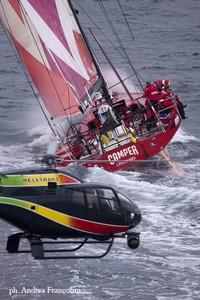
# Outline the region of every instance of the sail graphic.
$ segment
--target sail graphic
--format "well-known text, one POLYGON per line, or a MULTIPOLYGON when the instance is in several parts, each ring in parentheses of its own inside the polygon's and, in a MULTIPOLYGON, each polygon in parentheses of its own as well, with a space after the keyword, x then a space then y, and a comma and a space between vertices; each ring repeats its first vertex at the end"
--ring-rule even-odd
POLYGON ((75 17, 75 13, 71 7, 70 1, 58 0, 1 0, 0 11, 0 16, 2 21, 14 43, 21 58, 41 97, 47 109, 52 117, 56 117, 73 114, 79 112, 78 106, 80 102, 87 98, 90 91, 95 84, 100 88, 102 83, 100 75, 95 67, 94 60, 89 51, 75 17))

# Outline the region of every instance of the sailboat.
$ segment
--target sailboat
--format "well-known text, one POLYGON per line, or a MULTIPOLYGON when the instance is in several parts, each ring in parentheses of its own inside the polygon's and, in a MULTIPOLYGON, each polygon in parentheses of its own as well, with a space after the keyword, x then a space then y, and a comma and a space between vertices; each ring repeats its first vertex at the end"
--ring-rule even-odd
POLYGON ((121 86, 121 92, 114 92, 107 81, 99 62, 80 23, 79 12, 73 5, 72 1, 64 0, 0 0, 0 17, 3 25, 17 51, 19 57, 38 93, 42 102, 41 107, 49 125, 58 144, 56 154, 61 159, 59 164, 64 165, 77 161, 88 167, 98 166, 112 172, 126 168, 155 156, 167 146, 179 128, 182 120, 175 101, 171 108, 154 109, 150 101, 146 98, 143 90, 131 92, 109 58, 92 30, 90 30, 91 36, 108 62, 109 67, 118 79, 115 85, 121 86), (147 111, 146 100, 153 114, 150 122, 147 118, 147 111))

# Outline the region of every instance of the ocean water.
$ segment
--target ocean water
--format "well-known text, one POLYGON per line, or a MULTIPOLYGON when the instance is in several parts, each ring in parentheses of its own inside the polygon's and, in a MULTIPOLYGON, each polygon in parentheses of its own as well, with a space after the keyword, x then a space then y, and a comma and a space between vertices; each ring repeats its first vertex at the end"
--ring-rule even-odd
MULTIPOLYGON (((110 253, 104 259, 84 260, 64 260, 36 261, 28 254, 8 254, 5 249, 8 236, 18 230, 0 220, 0 299, 81 299, 111 299, 164 300, 168 299, 179 300, 186 300, 200 299, 200 193, 199 189, 200 167, 200 135, 199 131, 200 99, 199 85, 200 71, 200 21, 199 16, 200 4, 198 0, 165 0, 123 1, 109 0, 101 2, 110 16, 136 70, 143 64, 147 68, 150 79, 169 79, 174 90, 188 107, 186 113, 188 118, 183 121, 180 130, 165 150, 172 162, 182 171, 180 176, 160 155, 156 161, 141 164, 131 169, 113 174, 97 168, 89 170, 77 170, 88 181, 108 182, 112 186, 122 191, 134 200, 142 211, 143 219, 137 229, 141 234, 141 243, 138 249, 132 250, 127 247, 126 240, 116 240, 110 253), (132 32, 132 37, 127 29, 125 20, 119 6, 120 2, 132 32)), ((35 165, 35 159, 44 154, 48 147, 50 133, 49 129, 3 30, 0 25, 0 117, 0 172, 11 169, 17 169, 35 165)), ((93 0, 75 1, 75 6, 81 11, 83 4, 87 13, 109 37, 109 41, 104 38, 105 48, 112 60, 123 74, 129 75, 133 72, 125 65, 120 53, 111 50, 110 44, 115 42, 114 36, 109 30, 105 18, 101 13, 98 1, 93 0)), ((96 30, 89 18, 87 24, 96 30)), ((89 250, 95 253, 95 247, 89 250)))

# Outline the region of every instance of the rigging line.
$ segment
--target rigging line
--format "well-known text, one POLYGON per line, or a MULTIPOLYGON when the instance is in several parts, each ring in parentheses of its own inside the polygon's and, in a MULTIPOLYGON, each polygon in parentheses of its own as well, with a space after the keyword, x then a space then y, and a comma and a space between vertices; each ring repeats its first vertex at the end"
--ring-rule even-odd
MULTIPOLYGON (((134 76, 135 75, 133 72, 132 74, 124 78, 123 81, 125 81, 134 76)), ((120 82, 116 82, 118 83, 112 85, 112 86, 109 87, 109 89, 111 89, 119 84, 120 84, 120 82)), ((140 93, 141 93, 141 91, 137 91, 140 93)), ((145 69, 143 68, 139 70, 145 69)))
MULTIPOLYGON (((99 5, 101 8, 101 9, 103 12, 107 21, 115 36, 118 42, 122 49, 123 49, 123 44, 122 46, 121 41, 118 34, 117 33, 113 24, 103 4, 100 0, 98 0, 99 5)), ((128 59, 128 58, 125 52, 123 51, 125 55, 126 59, 128 59)))
MULTIPOLYGON (((106 35, 97 25, 87 13, 80 5, 76 0, 74 0, 74 1, 79 8, 81 8, 81 9, 87 17, 94 25, 101 33, 107 40, 112 46, 119 54, 126 62, 127 63, 129 64, 129 62, 128 62, 126 57, 124 56, 123 56, 118 47, 116 47, 113 43, 106 35)), ((136 72, 138 76, 145 82, 145 81, 141 76, 138 71, 136 71, 135 70, 134 75, 135 73, 136 72)), ((144 67, 139 70, 147 69, 146 68, 146 67, 144 67)), ((104 10, 101 7, 102 11, 104 10)), ((108 23, 110 22, 107 19, 108 23)), ((86 20, 85 21, 86 23, 86 20)), ((143 90, 143 87, 142 88, 143 90)))
POLYGON ((108 14, 105 8, 105 7, 102 2, 98 0, 99 5, 101 8, 110 27, 113 32, 120 47, 119 49, 122 49, 124 56, 125 54, 125 59, 128 64, 132 67, 131 63, 126 51, 125 50, 125 49, 117 32, 108 14))
MULTIPOLYGON (((33 87, 32 81, 30 80, 30 76, 29 76, 27 71, 24 65, 20 59, 20 55, 17 49, 17 46, 15 49, 13 46, 6 30, 2 23, 2 26, 6 35, 10 45, 21 68, 24 74, 26 79, 27 79, 27 83, 28 83, 37 101, 40 108, 41 109, 44 116, 49 126, 52 131, 52 132, 55 136, 56 140, 57 139, 57 135, 52 126, 41 104, 39 100, 39 98, 36 93, 34 88, 33 87)), ((4 15, 6 19, 10 32, 12 33, 12 29, 11 28, 7 17, 2 3, 1 2, 2 9, 4 13, 4 15)), ((13 42, 15 45, 15 41, 13 38, 13 42)))
MULTIPOLYGON (((103 11, 110 26, 124 54, 126 58, 126 60, 129 65, 133 71, 142 89, 143 89, 143 86, 140 79, 141 76, 138 73, 133 66, 133 65, 124 46, 119 36, 119 35, 116 30, 103 4, 100 0, 98 0, 100 7, 101 5, 102 11, 103 11)), ((124 13, 120 4, 118 0, 119 5, 121 9, 122 14, 124 17, 124 13)), ((127 21, 125 17, 124 18, 127 25, 127 21)), ((142 78, 141 79, 144 81, 142 78)))
MULTIPOLYGON (((77 21, 76 15, 76 11, 73 6, 72 7, 71 1, 67 1, 69 2, 67 6, 67 4, 66 1, 63 1, 63 5, 64 5, 68 13, 71 15, 71 10, 73 14, 73 17, 71 21, 73 22, 74 28, 78 25, 80 31, 82 34, 82 30, 80 27, 79 23, 77 21), (75 19, 75 23, 74 21, 75 19)), ((82 74, 83 74, 82 71, 81 62, 80 64, 78 60, 77 59, 76 63, 79 68, 79 72, 82 74)), ((87 42, 85 40, 85 36, 84 38, 83 33, 82 35, 87 48, 88 48, 87 42)), ((76 80, 72 78, 72 79, 75 85, 76 81, 76 80)), ((80 93, 80 88, 81 87, 77 86, 77 90, 78 88, 80 93)), ((77 99, 76 99, 78 103, 79 105, 80 103, 81 102, 77 99)), ((72 107, 73 106, 69 106, 70 110, 71 112, 72 107)), ((87 117, 87 112, 85 112, 84 113, 87 117)), ((70 119, 69 122, 70 124, 70 119)), ((71 121, 72 123, 72 120, 71 121)))
MULTIPOLYGON (((77 27, 77 24, 80 31, 85 45, 92 58, 93 58, 93 53, 91 53, 87 39, 87 38, 80 24, 77 16, 78 12, 76 10, 73 6, 71 2, 71 0, 67 1, 69 2, 67 6, 67 4, 66 1, 63 1, 63 4, 70 15, 72 10, 73 16, 72 21, 74 25, 74 27, 77 27), (69 7, 70 9, 70 10, 68 9, 69 7)), ((80 74, 82 73, 83 75, 81 63, 77 60, 76 63, 79 68, 80 74)), ((101 72, 99 72, 99 68, 98 66, 97 72, 98 72, 101 74, 97 74, 101 76, 102 76, 101 72)), ((81 91, 79 86, 76 87, 81 91)), ((76 81, 74 78, 74 83, 76 83, 76 81)), ((80 101, 77 102, 80 103, 80 101)), ((97 68, 96 64, 95 65, 97 68)), ((84 75, 83 76, 84 78, 84 75)))
MULTIPOLYGON (((128 21, 126 17, 126 13, 125 15, 124 11, 120 2, 120 0, 118 0, 119 5, 123 14, 125 20, 129 31, 133 41, 135 43, 137 51, 139 55, 142 62, 142 65, 145 66, 146 64, 144 62, 143 56, 141 56, 141 53, 138 48, 137 45, 135 38, 133 35, 133 34, 128 21)), ((150 75, 148 71, 148 68, 145 67, 147 74, 148 78, 150 78, 150 75)))
MULTIPOLYGON (((120 82, 120 81, 116 83, 109 87, 109 89, 111 89, 121 83, 120 82)), ((133 74, 132 74, 128 76, 123 79, 123 81, 126 81, 127 80, 133 76, 135 75, 133 74)))
POLYGON ((129 57, 127 55, 126 51, 125 51, 122 43, 112 22, 105 8, 105 7, 101 1, 98 1, 99 5, 104 13, 105 16, 109 25, 113 32, 121 48, 122 49, 125 56, 127 60, 128 63, 129 61, 129 57))
MULTIPOLYGON (((79 21, 79 19, 77 16, 77 10, 75 10, 71 2, 71 0, 68 0, 68 4, 72 11, 74 18, 82 36, 82 37, 91 59, 92 59, 92 62, 95 67, 95 74, 92 76, 88 74, 89 78, 90 78, 89 82, 91 83, 91 79, 95 79, 95 83, 94 83, 90 86, 90 90, 91 88, 93 92, 94 90, 94 88, 97 83, 98 83, 98 85, 100 80, 101 88, 103 91, 104 96, 107 101, 109 101, 111 96, 110 95, 107 87, 107 83, 106 82, 99 64, 94 53, 91 48, 87 37, 79 21)), ((84 101, 86 93, 80 100, 84 101)), ((89 72, 86 69, 87 73, 89 72)), ((98 88, 100 89, 100 85, 98 88)))
MULTIPOLYGON (((131 67, 134 72, 137 79, 142 89, 143 91, 144 89, 140 79, 141 75, 140 77, 139 74, 135 69, 133 66, 133 65, 125 48, 123 45, 122 43, 122 46, 125 53, 129 63, 131 67)), ((120 8, 125 21, 128 28, 131 34, 133 33, 131 32, 129 24, 123 9, 121 4, 120 1, 121 0, 118 0, 118 3, 120 8)), ((133 39, 134 41, 134 39, 133 35, 131 35, 133 39)), ((144 81, 142 78, 141 79, 144 81)))
MULTIPOLYGON (((100 6, 101 6, 102 11, 103 11, 108 23, 109 23, 110 27, 112 30, 119 44, 119 45, 123 52, 125 56, 126 60, 127 63, 129 64, 137 78, 140 84, 140 79, 136 76, 138 76, 138 73, 134 68, 131 62, 126 50, 125 49, 121 40, 108 14, 102 2, 100 1, 98 1, 100 6)), ((143 88, 141 84, 142 90, 143 88)))
MULTIPOLYGON (((47 48, 47 50, 49 54, 57 68, 65 82, 67 86, 68 95, 68 99, 71 100, 70 94, 70 90, 69 86, 68 86, 62 71, 58 64, 57 63, 51 52, 49 48, 47 48)), ((66 120, 67 118, 70 123, 69 118, 70 120, 70 118, 66 112, 67 108, 66 110, 63 105, 62 106, 66 116, 66 120)), ((72 107, 73 106, 69 105, 70 109, 71 112, 72 107)), ((62 102, 60 98, 59 97, 61 104, 62 104, 62 102)), ((79 103, 78 100, 77 103, 79 103)), ((70 100, 69 103, 70 105, 70 100)))
MULTIPOLYGON (((87 13, 80 5, 79 2, 78 4, 76 0, 75 2, 80 9, 81 7, 81 9, 87 17, 93 24, 102 34, 113 47, 113 49, 114 47, 117 52, 118 50, 118 52, 126 62, 127 62, 125 57, 121 54, 119 50, 112 42, 105 34, 101 29, 98 25, 97 27, 97 25, 87 13)), ((85 18, 84 20, 88 27, 90 27, 87 22, 85 18)))
POLYGON ((101 69, 91 48, 90 49, 90 44, 84 31, 82 28, 82 27, 77 16, 77 14, 73 6, 72 5, 71 0, 68 0, 68 3, 72 11, 74 17, 76 21, 78 27, 85 43, 85 45, 92 59, 92 61, 95 66, 97 72, 96 72, 98 76, 102 82, 102 88, 106 97, 106 98, 110 99, 110 96, 108 92, 107 85, 107 84, 102 73, 101 69))
MULTIPOLYGON (((69 115, 67 119, 69 124, 71 125, 72 123, 72 116, 70 119, 72 107, 73 106, 69 105, 69 112, 70 110, 69 115)), ((68 100, 69 98, 71 102, 70 94, 70 91, 68 88, 68 100)))
POLYGON ((112 68, 115 74, 119 80, 126 92, 130 98, 132 100, 133 100, 132 96, 129 90, 122 79, 120 75, 109 58, 108 57, 104 50, 103 49, 101 45, 94 34, 93 33, 91 29, 90 30, 90 31, 98 45, 102 52, 112 68))
MULTIPOLYGON (((5 33, 11 47, 16 58, 17 58, 17 62, 18 62, 25 76, 25 79, 26 77, 28 83, 31 84, 30 79, 26 70, 25 67, 20 59, 20 57, 19 53, 16 46, 16 48, 14 48, 8 33, 6 29, 3 24, 2 22, 1 25, 2 23, 2 27, 5 33)), ((12 33, 12 31, 7 17, 2 3, 1 1, 1 6, 4 13, 5 18, 7 22, 10 32, 12 33)), ((15 42, 13 39, 13 43, 15 44, 15 42)), ((31 87, 32 89, 32 86, 31 87)))
MULTIPOLYGON (((69 107, 66 109, 65 107, 64 109, 67 120, 70 125, 74 124, 73 123, 73 119, 74 115, 72 118, 71 110, 72 112, 73 105, 70 105, 71 101, 70 92, 70 88, 67 84, 68 90, 67 88, 68 92, 68 98, 66 99, 69 99, 69 107), (68 115, 66 111, 69 111, 69 113, 68 115)), ((66 1, 62 1, 65 8, 70 15, 71 15, 71 3, 68 7, 66 1), (68 9, 69 7, 70 9, 70 10, 68 9)), ((81 68, 79 62, 76 61, 76 63, 79 67, 80 72, 81 70, 81 68)), ((77 102, 78 105, 80 103, 77 98, 78 97, 75 97, 77 102)), ((62 128, 63 133, 65 133, 64 129, 62 128)), ((63 75, 64 82, 65 81, 66 83, 66 81, 63 75)), ((75 22, 74 28, 77 24, 75 22)), ((75 80, 72 79, 74 78, 70 78, 74 81, 75 84, 75 80)), ((72 22, 74 23, 74 21, 72 18, 72 22)), ((62 72, 61 73, 62 75, 62 72)))
MULTIPOLYGON (((112 46, 119 54, 125 61, 127 64, 128 62, 127 60, 126 57, 123 56, 118 47, 116 47, 113 43, 106 35, 101 29, 91 18, 87 13, 80 5, 79 2, 78 4, 76 0, 75 2, 80 9, 81 7, 81 9, 87 17, 93 24, 101 33, 107 40, 112 46)), ((85 22, 86 24, 86 19, 85 22)))
MULTIPOLYGON (((100 44, 91 29, 90 30, 90 31, 92 34, 97 43, 101 50, 104 55, 112 68, 115 73, 115 74, 120 81, 120 82, 132 101, 133 99, 129 90, 116 69, 109 58, 108 57, 100 44)), ((109 18, 108 14, 107 14, 103 5, 104 4, 100 4, 102 3, 98 1, 99 5, 104 13, 105 17, 106 17, 107 21, 114 33, 117 39, 118 36, 116 32, 115 34, 115 29, 110 19, 109 18)), ((117 42, 120 43, 120 40, 117 42)))
MULTIPOLYGON (((80 9, 81 7, 81 9, 87 17, 94 25, 102 34, 112 46, 119 54, 124 60, 126 63, 130 65, 128 61, 127 62, 127 58, 123 56, 119 49, 119 48, 116 47, 112 42, 105 34, 97 25, 91 18, 87 13, 80 5, 76 0, 75 2, 80 9)), ((138 76, 140 76, 140 77, 144 82, 144 80, 139 74, 138 72, 134 71, 134 75, 135 73, 136 72, 138 76)), ((107 20, 109 24, 109 19, 107 19, 107 20)), ((85 23, 87 23, 86 20, 85 21, 84 19, 85 23)), ((104 10, 101 7, 102 11, 104 10)), ((110 27, 112 27, 111 24, 110 27)), ((144 68, 140 69, 141 70, 144 68)), ((124 81, 123 79, 122 81, 124 81)))
MULTIPOLYGON (((26 14, 29 15, 26 12, 24 7, 22 3, 19 0, 19 4, 21 8, 21 10, 25 19, 31 34, 36 46, 39 54, 42 60, 48 74, 53 86, 58 98, 63 109, 64 114, 65 112, 66 117, 67 117, 63 104, 59 95, 58 91, 49 71, 49 68, 47 66, 40 49, 38 45, 34 35, 29 24, 28 20, 26 16, 26 14)), ((66 83, 65 79, 62 77, 62 73, 61 76, 64 80, 66 83)), ((49 52, 48 46, 47 48, 48 52, 49 52)), ((68 85, 67 87, 69 88, 68 85)))

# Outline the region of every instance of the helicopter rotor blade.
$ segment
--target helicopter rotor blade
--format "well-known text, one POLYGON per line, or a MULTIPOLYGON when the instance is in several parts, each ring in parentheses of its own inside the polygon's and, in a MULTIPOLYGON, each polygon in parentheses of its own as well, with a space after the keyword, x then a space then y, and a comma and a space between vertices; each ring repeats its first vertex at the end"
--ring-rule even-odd
POLYGON ((118 160, 102 160, 98 159, 94 160, 90 159, 92 160, 86 160, 82 159, 78 160, 70 160, 59 158, 62 162, 75 163, 81 163, 79 164, 84 163, 111 163, 128 162, 157 162, 161 160, 149 160, 151 159, 145 160, 136 160, 138 159, 130 160, 122 160, 124 159, 118 160))

